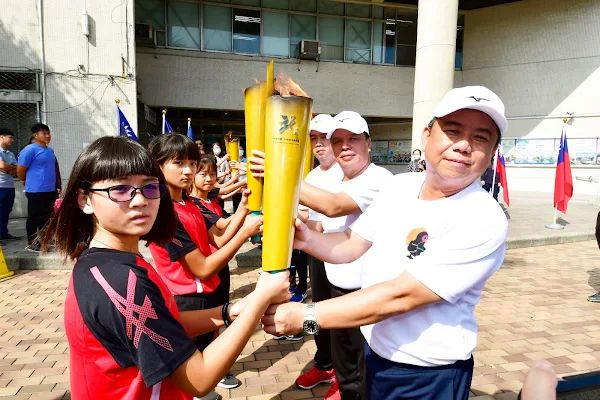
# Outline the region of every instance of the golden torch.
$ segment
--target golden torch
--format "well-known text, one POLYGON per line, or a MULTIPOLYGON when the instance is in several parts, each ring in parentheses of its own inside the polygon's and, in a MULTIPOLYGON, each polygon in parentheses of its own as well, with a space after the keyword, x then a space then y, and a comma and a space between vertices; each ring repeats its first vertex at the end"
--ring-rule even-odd
MULTIPOLYGON (((226 137, 225 140, 227 153, 230 155, 230 161, 239 162, 239 140, 232 137, 232 132, 230 131, 226 137)), ((232 168, 230 173, 235 174, 237 171, 237 169, 232 168)))
MULTIPOLYGON (((267 81, 258 83, 246 89, 244 94, 245 114, 246 142, 246 153, 250 158, 253 150, 265 151, 265 140, 264 133, 265 119, 266 99, 274 94, 273 84, 274 78, 274 64, 272 60, 268 65, 267 72, 267 81)), ((260 215, 261 213, 263 198, 263 178, 255 178, 249 168, 247 170, 247 187, 252 191, 248 201, 248 206, 253 215, 260 215)), ((252 243, 260 243, 260 235, 251 238, 252 243)))
POLYGON ((312 150, 312 148, 309 137, 307 137, 307 143, 305 147, 305 152, 303 166, 302 180, 306 179, 306 177, 310 171, 314 168, 314 156, 312 150))
MULTIPOLYGON (((281 86, 284 79, 280 76, 276 83, 277 89, 281 95, 268 97, 266 105, 265 122, 265 143, 264 216, 263 237, 262 268, 266 271, 279 271, 289 268, 294 234, 294 223, 297 216, 300 186, 304 164, 305 154, 312 109, 312 99, 296 95, 306 95, 299 88, 295 91, 281 86)), ((290 84, 294 83, 289 79, 290 84)))

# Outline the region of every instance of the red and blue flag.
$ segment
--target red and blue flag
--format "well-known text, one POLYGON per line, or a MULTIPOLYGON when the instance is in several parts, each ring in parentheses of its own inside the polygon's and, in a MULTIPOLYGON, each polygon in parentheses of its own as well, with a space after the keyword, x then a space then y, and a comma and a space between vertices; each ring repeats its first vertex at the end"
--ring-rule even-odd
POLYGON ((566 131, 566 127, 563 126, 560 142, 560 146, 556 170, 554 200, 554 207, 559 211, 566 213, 567 209, 567 205, 573 194, 573 182, 571 170, 570 159, 568 149, 566 131))

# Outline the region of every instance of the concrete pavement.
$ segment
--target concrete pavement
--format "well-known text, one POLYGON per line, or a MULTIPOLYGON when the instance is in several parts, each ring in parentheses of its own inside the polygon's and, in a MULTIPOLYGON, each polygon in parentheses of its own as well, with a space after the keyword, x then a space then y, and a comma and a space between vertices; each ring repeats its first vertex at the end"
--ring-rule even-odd
MULTIPOLYGON (((550 362, 561 377, 600 370, 600 304, 586 302, 586 296, 600 290, 600 252, 594 240, 576 243, 508 250, 503 267, 488 281, 476 311, 479 327, 478 347, 474 354, 475 367, 470 400, 515 400, 522 385, 525 373, 541 359, 550 362)), ((39 400, 70 399, 68 348, 63 326, 63 304, 70 271, 61 270, 47 271, 18 271, 15 276, 0 282, 0 399, 39 400)), ((328 387, 319 385, 311 390, 301 390, 293 384, 298 375, 311 367, 315 348, 312 337, 298 342, 276 341, 258 327, 231 370, 244 383, 241 387, 230 390, 217 389, 226 399, 255 400, 322 399, 328 387)), ((258 275, 258 268, 239 268, 232 272, 232 298, 239 299, 252 290, 258 275)))

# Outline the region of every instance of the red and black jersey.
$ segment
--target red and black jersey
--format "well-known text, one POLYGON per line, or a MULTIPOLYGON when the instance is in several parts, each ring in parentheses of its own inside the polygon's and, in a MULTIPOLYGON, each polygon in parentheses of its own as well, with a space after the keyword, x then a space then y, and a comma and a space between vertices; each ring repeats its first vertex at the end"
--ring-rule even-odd
POLYGON ((196 347, 179 322, 179 315, 177 306, 169 290, 149 263, 140 256, 133 253, 108 249, 92 248, 83 252, 74 267, 68 289, 65 305, 65 327, 70 349, 71 391, 73 399, 84 400, 100 399, 141 400, 169 399, 190 400, 194 397, 177 388, 169 377, 179 366, 194 354, 196 347))
POLYGON ((151 242, 149 247, 156 265, 157 271, 173 295, 180 295, 198 293, 213 293, 220 283, 219 276, 215 274, 206 280, 202 280, 195 276, 189 268, 182 265, 178 260, 198 248, 206 258, 212 254, 208 237, 208 230, 213 224, 205 219, 195 204, 190 199, 185 199, 183 203, 175 202, 174 207, 177 214, 177 227, 175 235, 171 242, 163 246, 151 242))
MULTIPOLYGON (((202 214, 205 219, 211 221, 213 225, 221 218, 228 218, 230 215, 225 211, 220 206, 217 201, 210 201, 212 200, 205 201, 201 199, 193 197, 189 197, 196 205, 202 214)), ((211 243, 210 242, 210 247, 213 254, 220 249, 211 243)))

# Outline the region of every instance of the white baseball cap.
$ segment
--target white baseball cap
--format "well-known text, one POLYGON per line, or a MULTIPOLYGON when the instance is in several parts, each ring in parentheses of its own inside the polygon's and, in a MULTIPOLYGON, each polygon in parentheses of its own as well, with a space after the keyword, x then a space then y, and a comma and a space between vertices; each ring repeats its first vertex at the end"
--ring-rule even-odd
POLYGON ((369 134, 369 130, 368 125, 366 121, 359 113, 352 111, 343 111, 335 116, 333 119, 333 127, 331 131, 327 134, 327 139, 330 139, 335 131, 339 129, 347 130, 355 134, 361 134, 365 133, 369 134))
POLYGON ((327 114, 319 114, 310 121, 309 132, 314 130, 315 131, 328 134, 333 129, 333 125, 334 119, 331 115, 327 114))
POLYGON ((505 116, 505 107, 502 101, 497 95, 487 88, 482 86, 465 86, 467 87, 456 88, 449 90, 440 102, 435 110, 434 115, 435 118, 441 118, 462 109, 474 109, 486 113, 496 123, 501 135, 507 130, 508 122, 505 116))

